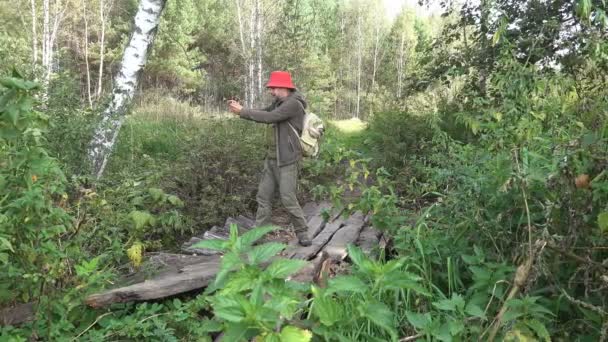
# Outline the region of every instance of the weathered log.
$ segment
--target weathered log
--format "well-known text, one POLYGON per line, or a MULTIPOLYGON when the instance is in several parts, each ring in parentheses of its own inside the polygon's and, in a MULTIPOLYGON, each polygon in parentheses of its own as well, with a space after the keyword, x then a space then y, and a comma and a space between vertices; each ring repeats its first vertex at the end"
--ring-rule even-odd
POLYGON ((186 266, 180 270, 179 274, 168 275, 129 286, 115 289, 98 294, 94 294, 86 298, 85 302, 92 307, 103 307, 113 303, 157 299, 206 287, 214 278, 219 269, 220 262, 220 258, 217 257, 209 261, 192 265, 186 266))
POLYGON ((322 252, 317 255, 316 258, 309 262, 308 264, 295 274, 288 278, 290 280, 303 283, 308 282, 312 282, 320 278, 321 267, 323 263, 328 257, 327 253, 322 252))
POLYGON ((326 225, 324 229, 312 240, 312 244, 306 247, 298 246, 291 250, 286 253, 287 257, 294 259, 300 259, 307 260, 315 256, 328 242, 332 237, 344 224, 343 218, 338 218, 337 220, 326 225))
POLYGON ((343 227, 336 232, 322 250, 327 252, 332 259, 337 260, 343 260, 347 255, 347 247, 348 245, 356 242, 363 227, 365 218, 362 212, 357 211, 347 219, 343 227))
POLYGON ((369 255, 373 254, 376 249, 378 248, 380 240, 381 232, 376 229, 372 226, 366 225, 361 231, 358 239, 355 244, 360 247, 363 252, 369 255))
POLYGON ((325 227, 326 221, 323 214, 325 210, 330 210, 332 206, 329 202, 324 202, 319 203, 319 204, 311 214, 308 220, 307 224, 309 228, 308 232, 310 237, 313 238, 325 227))
POLYGON ((32 302, 18 304, 17 305, 0 310, 0 326, 5 326, 9 325, 16 326, 23 323, 28 322, 33 320, 35 316, 36 303, 32 302))

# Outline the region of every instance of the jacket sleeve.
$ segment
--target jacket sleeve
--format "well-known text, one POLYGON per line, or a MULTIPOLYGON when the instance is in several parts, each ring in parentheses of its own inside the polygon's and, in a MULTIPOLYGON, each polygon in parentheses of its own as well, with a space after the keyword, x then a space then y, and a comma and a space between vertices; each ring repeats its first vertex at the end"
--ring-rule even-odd
POLYGON ((269 111, 249 109, 243 109, 240 114, 241 118, 250 120, 262 123, 275 123, 287 120, 301 113, 301 106, 297 100, 288 100, 273 110, 269 111))

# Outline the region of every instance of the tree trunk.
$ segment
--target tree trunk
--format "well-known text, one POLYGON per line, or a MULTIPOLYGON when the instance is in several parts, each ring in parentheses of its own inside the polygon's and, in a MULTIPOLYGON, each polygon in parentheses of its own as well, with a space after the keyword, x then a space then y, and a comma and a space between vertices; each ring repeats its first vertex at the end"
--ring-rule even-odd
POLYGON ((32 27, 32 51, 33 55, 32 57, 33 65, 35 66, 38 60, 38 52, 37 33, 36 0, 31 0, 31 5, 32 27))
POLYGON ((113 0, 109 2, 107 11, 106 13, 105 2, 104 0, 100 0, 100 8, 99 6, 100 14, 100 32, 99 36, 100 50, 100 59, 98 75, 98 82, 95 96, 98 101, 101 96, 102 91, 103 73, 104 62, 105 52, 105 32, 106 20, 107 16, 106 14, 110 12, 113 5, 113 0))
POLYGON ((250 60, 249 55, 245 41, 245 30, 242 16, 242 12, 240 0, 235 0, 236 5, 237 9, 237 16, 238 20, 240 41, 241 43, 242 55, 247 73, 244 81, 245 89, 245 103, 248 107, 251 102, 250 94, 249 89, 250 84, 249 71, 250 64, 249 61, 250 60))
POLYGON ((262 81, 262 75, 263 71, 262 66, 262 15, 260 5, 261 0, 256 0, 256 59, 257 67, 256 65, 257 77, 257 95, 256 93, 258 99, 262 97, 262 88, 263 90, 262 81))
POLYGON ((250 47, 248 56, 248 60, 249 80, 248 90, 250 94, 250 101, 248 104, 249 107, 252 107, 256 100, 255 74, 255 63, 253 55, 255 48, 256 37, 255 33, 256 17, 255 19, 256 12, 252 5, 251 11, 249 28, 250 26, 250 47))
POLYGON ((115 81, 111 103, 102 114, 101 121, 95 131, 89 150, 89 156, 95 177, 99 179, 102 175, 117 138, 126 114, 127 108, 131 101, 138 83, 138 77, 147 60, 157 29, 166 0, 140 0, 133 27, 132 34, 128 45, 125 49, 120 68, 115 81))
MULTIPOLYGON (((50 17, 49 0, 43 0, 43 22, 42 45, 42 65, 45 71, 48 67, 48 51, 47 53, 48 48, 49 32, 50 32, 49 27, 50 17)), ((46 84, 44 84, 44 85, 46 89, 46 84)), ((46 77, 44 80, 46 81, 46 77)))
POLYGON ((91 92, 91 80, 89 62, 88 35, 89 37, 88 26, 88 20, 87 13, 86 0, 82 0, 83 10, 83 18, 85 27, 84 38, 85 65, 86 69, 87 91, 87 96, 89 105, 89 109, 93 107, 91 92))
POLYGON ((43 47, 42 56, 42 63, 44 71, 43 80, 43 86, 44 90, 42 96, 43 105, 48 100, 48 89, 50 82, 50 78, 53 70, 54 56, 54 46, 60 24, 63 18, 65 11, 62 7, 61 0, 55 0, 52 21, 52 27, 50 27, 51 23, 50 6, 49 0, 43 0, 43 26, 42 49, 43 47))
POLYGON ((362 43, 363 36, 362 38, 361 19, 361 14, 359 12, 357 22, 357 77, 356 98, 355 117, 359 119, 360 113, 360 108, 361 86, 362 61, 362 49, 363 41, 362 43))
POLYGON ((404 50, 405 36, 405 32, 402 32, 401 39, 397 69, 398 84, 397 87, 397 98, 400 99, 402 95, 402 80, 404 61, 404 50))

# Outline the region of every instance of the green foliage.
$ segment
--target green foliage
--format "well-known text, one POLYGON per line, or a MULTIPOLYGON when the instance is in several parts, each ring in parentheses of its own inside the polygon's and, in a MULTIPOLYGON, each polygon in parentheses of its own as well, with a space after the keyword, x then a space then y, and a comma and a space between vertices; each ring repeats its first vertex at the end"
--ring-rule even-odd
POLYGON ((239 341, 255 337, 264 341, 310 341, 312 334, 308 331, 289 324, 303 309, 303 292, 286 279, 305 265, 306 261, 276 258, 270 261, 276 254, 286 248, 284 244, 271 243, 254 246, 254 243, 277 227, 257 227, 238 237, 237 225, 231 225, 229 240, 204 240, 193 246, 224 251, 220 268, 213 286, 207 289, 207 300, 211 306, 216 320, 221 323, 225 333, 224 337, 232 341, 239 341))
POLYGON ((17 299, 28 301, 43 294, 32 290, 44 286, 45 281, 61 278, 65 269, 62 259, 66 257, 59 241, 72 225, 71 219, 58 202, 65 201, 65 178, 54 159, 46 151, 44 135, 48 118, 34 109, 35 102, 32 94, 39 87, 36 83, 24 80, 15 72, 13 77, 5 78, 0 82, 4 88, 0 94, 0 158, 2 166, 0 170, 0 234, 2 245, 0 252, 0 265, 2 269, 2 278, 0 282, 0 296, 2 303, 17 299))

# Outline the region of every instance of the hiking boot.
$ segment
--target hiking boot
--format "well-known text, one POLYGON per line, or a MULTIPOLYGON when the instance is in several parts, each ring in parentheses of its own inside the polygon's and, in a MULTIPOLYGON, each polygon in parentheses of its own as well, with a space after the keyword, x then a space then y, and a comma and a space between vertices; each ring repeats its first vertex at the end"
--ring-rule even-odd
POLYGON ((312 243, 311 239, 309 238, 307 233, 300 233, 302 234, 297 234, 298 241, 300 245, 306 247, 306 246, 310 246, 312 243))

